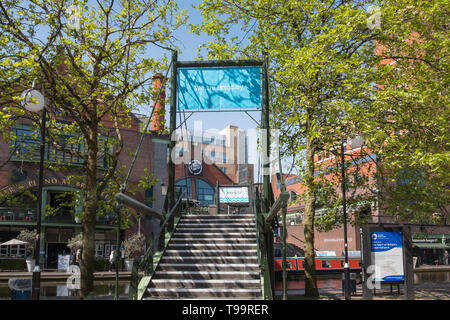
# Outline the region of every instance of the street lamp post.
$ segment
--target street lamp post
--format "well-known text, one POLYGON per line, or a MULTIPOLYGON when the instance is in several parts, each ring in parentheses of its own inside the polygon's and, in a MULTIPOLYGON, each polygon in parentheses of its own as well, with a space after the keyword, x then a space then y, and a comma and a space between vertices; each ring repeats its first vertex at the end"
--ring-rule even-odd
POLYGON ((342 201, 344 221, 343 223, 344 227, 344 254, 345 258, 344 269, 345 297, 346 301, 351 299, 350 290, 350 272, 348 260, 348 247, 347 226, 347 222, 346 199, 346 185, 345 168, 344 145, 344 141, 342 138, 341 145, 341 158, 342 166, 341 164, 342 186, 342 201))
MULTIPOLYGON (((45 100, 44 95, 34 89, 34 80, 33 82, 32 88, 24 91, 22 95, 23 99, 23 105, 28 111, 35 112, 42 111, 42 115, 40 129, 41 133, 40 146, 40 154, 38 186, 37 213, 36 233, 35 256, 35 267, 32 274, 32 300, 40 300, 40 242, 42 207, 42 196, 43 180, 44 164, 45 142, 45 121, 46 117, 45 100)), ((44 86, 42 86, 43 90, 44 86)))
MULTIPOLYGON (((348 259, 348 247, 347 224, 346 196, 346 184, 345 163, 345 159, 344 138, 342 138, 341 143, 341 158, 342 166, 341 164, 342 187, 342 202, 344 222, 343 221, 344 229, 344 255, 345 259, 344 266, 344 276, 345 290, 344 292, 346 301, 351 299, 350 282, 350 271, 348 259)), ((357 136, 352 139, 348 139, 347 143, 352 149, 360 147, 364 144, 363 137, 361 136, 357 136)))

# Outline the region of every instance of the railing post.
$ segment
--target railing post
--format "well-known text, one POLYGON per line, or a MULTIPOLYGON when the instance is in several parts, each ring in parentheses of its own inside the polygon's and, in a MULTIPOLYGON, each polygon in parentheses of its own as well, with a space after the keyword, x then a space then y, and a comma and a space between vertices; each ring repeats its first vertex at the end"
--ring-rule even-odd
MULTIPOLYGON (((166 228, 168 227, 164 226, 160 231, 159 236, 158 247, 158 251, 162 251, 164 249, 165 243, 166 228)), ((163 222, 165 221, 161 220, 161 224, 165 223, 163 222)))
POLYGON ((144 275, 149 275, 153 273, 153 243, 154 245, 153 237, 153 233, 151 233, 146 253, 144 255, 143 259, 144 264, 143 267, 144 275))
MULTIPOLYGON (((171 214, 168 220, 167 227, 167 231, 172 232, 173 232, 174 228, 174 216, 175 212, 171 212, 173 213, 171 214)), ((172 209, 176 210, 176 208, 174 208, 172 209)))
POLYGON ((129 292, 128 299, 131 300, 135 300, 137 299, 137 295, 139 279, 139 269, 141 261, 141 259, 140 258, 136 258, 133 263, 133 265, 131 275, 129 292))

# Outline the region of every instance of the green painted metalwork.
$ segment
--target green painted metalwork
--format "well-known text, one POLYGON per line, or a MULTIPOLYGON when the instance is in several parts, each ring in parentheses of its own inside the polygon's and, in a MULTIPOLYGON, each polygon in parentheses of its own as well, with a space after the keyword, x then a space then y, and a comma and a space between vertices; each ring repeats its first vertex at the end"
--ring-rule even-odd
POLYGON ((152 235, 146 252, 142 258, 134 261, 130 283, 129 300, 140 300, 142 299, 163 254, 181 218, 182 200, 185 194, 181 194, 173 207, 162 222, 159 232, 158 248, 156 252, 153 252, 153 235, 152 235), (143 276, 139 280, 139 271, 143 272, 143 276), (171 224, 174 227, 170 227, 171 224))
POLYGON ((268 257, 267 252, 268 247, 266 242, 265 219, 261 209, 261 198, 258 190, 255 190, 254 194, 256 199, 254 206, 255 214, 255 221, 257 237, 257 245, 259 266, 261 271, 262 297, 266 300, 273 300, 273 292, 271 284, 271 277, 268 257))
POLYGON ((266 224, 270 225, 271 221, 275 218, 280 210, 285 206, 286 206, 290 196, 288 192, 284 191, 283 190, 280 194, 280 195, 272 206, 266 219, 266 224))

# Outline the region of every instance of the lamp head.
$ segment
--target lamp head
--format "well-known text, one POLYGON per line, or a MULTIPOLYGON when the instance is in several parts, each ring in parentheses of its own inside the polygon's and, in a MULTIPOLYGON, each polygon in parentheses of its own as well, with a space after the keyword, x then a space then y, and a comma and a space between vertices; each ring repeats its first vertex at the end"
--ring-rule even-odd
POLYGON ((43 95, 38 91, 34 89, 28 89, 23 92, 21 96, 22 100, 22 104, 26 110, 33 112, 38 112, 43 110, 45 105, 45 99, 43 95))

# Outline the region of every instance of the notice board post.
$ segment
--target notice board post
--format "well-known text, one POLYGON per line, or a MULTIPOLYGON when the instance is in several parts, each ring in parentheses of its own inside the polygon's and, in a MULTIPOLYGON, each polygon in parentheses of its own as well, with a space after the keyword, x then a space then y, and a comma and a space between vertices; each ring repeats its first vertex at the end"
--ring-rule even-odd
POLYGON ((412 253, 412 245, 411 232, 409 227, 402 225, 369 225, 363 227, 362 245, 363 263, 362 269, 364 282, 363 285, 363 300, 373 300, 373 290, 384 284, 404 284, 404 300, 414 300, 414 275, 412 253))

